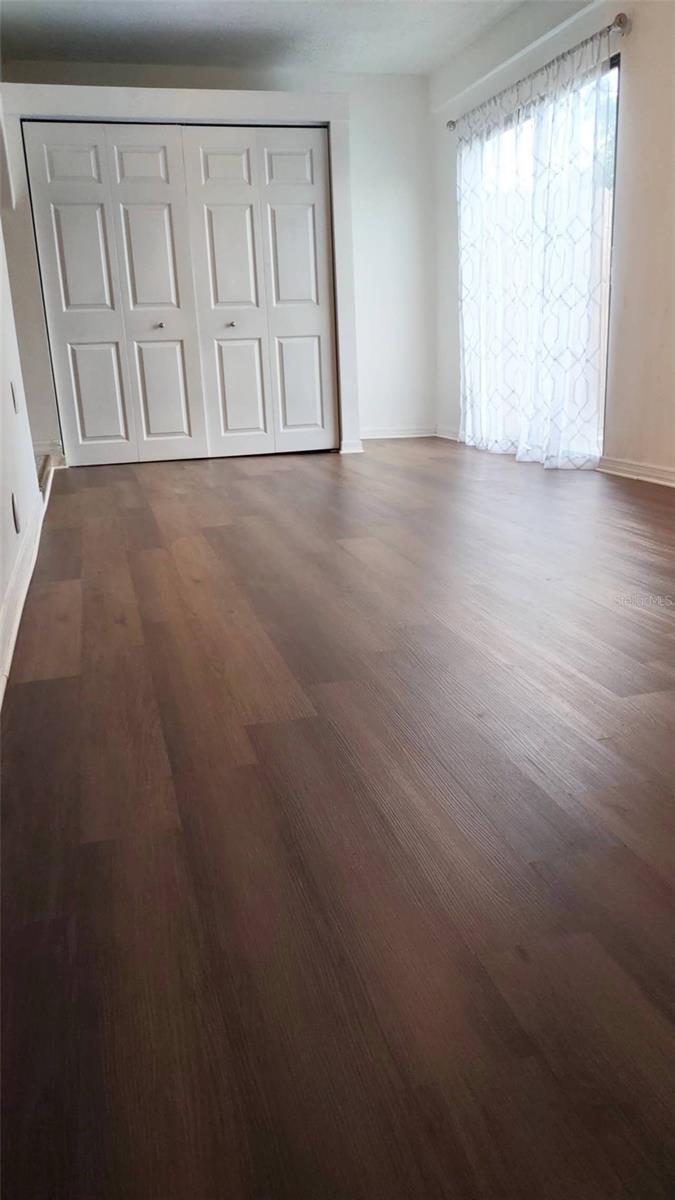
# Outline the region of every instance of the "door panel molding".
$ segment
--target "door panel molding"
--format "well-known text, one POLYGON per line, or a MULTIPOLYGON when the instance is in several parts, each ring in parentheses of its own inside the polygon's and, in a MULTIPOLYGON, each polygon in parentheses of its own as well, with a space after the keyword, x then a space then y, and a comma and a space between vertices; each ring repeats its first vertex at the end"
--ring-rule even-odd
POLYGON ((209 276, 211 287, 211 303, 214 308, 239 307, 243 305, 258 307, 257 258, 254 231, 254 212, 252 204, 209 204, 204 206, 207 228, 209 276), (238 231, 235 222, 241 225, 238 231), (239 245, 235 240, 238 233, 239 245))
POLYGON ((68 350, 80 439, 83 444, 111 440, 128 441, 128 422, 121 382, 120 347, 118 342, 89 343, 68 343, 68 350))
POLYGON ((44 148, 48 183, 63 182, 101 182, 101 169, 97 145, 86 146, 64 145, 44 148))
POLYGON ((316 336, 293 336, 276 338, 277 364, 277 374, 282 420, 281 428, 283 432, 300 430, 323 429, 324 423, 320 338, 316 336))
POLYGON ((267 184, 314 184, 313 152, 311 147, 306 150, 298 149, 291 150, 287 149, 265 150, 265 176, 267 184))
POLYGON ((316 238, 314 204, 268 204, 268 214, 272 269, 273 303, 277 306, 284 304, 319 304, 319 288, 317 272, 316 238))
POLYGON ((201 172, 202 184, 221 181, 226 183, 251 185, 251 157, 249 148, 246 147, 240 151, 217 151, 201 150, 201 172))
POLYGON ((109 309, 113 308, 110 272, 110 260, 105 229, 103 204, 98 203, 75 202, 67 204, 51 204, 51 211, 63 311, 109 309), (76 300, 72 298, 78 283, 95 291, 98 283, 98 298, 76 300), (87 227, 83 219, 86 213, 94 217, 95 228, 87 227), (97 275, 90 273, 94 261, 100 269, 97 275), (94 237, 87 246, 85 238, 93 233, 94 237), (99 253, 86 255, 95 249, 99 253))
POLYGON ((222 434, 267 433, 264 396, 262 347, 260 338, 221 340, 216 342, 218 358, 219 400, 222 434))
POLYGON ((153 146, 140 146, 134 147, 116 147, 115 154, 116 176, 118 183, 129 182, 169 182, 169 170, 165 145, 153 146))
POLYGON ((147 308, 180 308, 174 245, 174 238, 170 204, 134 204, 126 203, 121 205, 125 260, 129 289, 130 304, 132 309, 147 308), (142 258, 150 259, 155 279, 142 279, 142 258))
POLYGON ((134 347, 144 435, 148 439, 189 437, 191 433, 188 407, 184 350, 182 341, 163 341, 153 340, 147 342, 135 341, 134 347))

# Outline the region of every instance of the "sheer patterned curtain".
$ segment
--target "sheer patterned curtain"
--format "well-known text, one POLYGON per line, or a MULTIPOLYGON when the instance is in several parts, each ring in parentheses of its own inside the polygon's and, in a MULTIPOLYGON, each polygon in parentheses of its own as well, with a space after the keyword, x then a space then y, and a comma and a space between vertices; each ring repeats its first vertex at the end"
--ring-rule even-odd
POLYGON ((458 181, 460 240, 461 442, 494 452, 514 453, 519 460, 543 462, 546 467, 593 467, 601 455, 609 297, 609 281, 618 70, 610 67, 609 35, 605 31, 467 115, 459 122, 458 181))

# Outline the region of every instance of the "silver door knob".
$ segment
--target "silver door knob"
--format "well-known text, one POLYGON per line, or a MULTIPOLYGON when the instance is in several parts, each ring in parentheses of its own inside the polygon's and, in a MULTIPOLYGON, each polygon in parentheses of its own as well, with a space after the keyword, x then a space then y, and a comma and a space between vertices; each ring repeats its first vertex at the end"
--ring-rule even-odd
POLYGON ((230 321, 226 323, 226 327, 230 327, 232 328, 236 327, 237 323, 236 321, 230 321))
POLYGON ((160 329, 164 329, 165 327, 165 322, 163 321, 159 321, 161 322, 156 323, 155 328, 160 329))

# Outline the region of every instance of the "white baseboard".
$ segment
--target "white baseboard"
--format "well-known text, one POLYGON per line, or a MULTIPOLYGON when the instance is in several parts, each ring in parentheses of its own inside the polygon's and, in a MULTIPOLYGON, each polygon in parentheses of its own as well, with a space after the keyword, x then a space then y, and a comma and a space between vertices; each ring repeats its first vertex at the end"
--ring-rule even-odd
POLYGON ((416 427, 412 428, 399 428, 375 429, 373 428, 362 430, 362 439, 383 439, 406 438, 429 437, 435 436, 436 432, 435 428, 423 428, 416 427))
POLYGON ((340 447, 340 453, 344 454, 363 453, 363 448, 361 440, 353 440, 351 441, 342 441, 340 447))
POLYGON ((34 454, 42 456, 51 456, 54 467, 60 467, 65 466, 65 456, 60 442, 33 442, 34 454))
POLYGON ((39 494, 32 513, 0 607, 0 707, 3 698, 8 678, 20 622, 38 551, 42 525, 51 487, 52 471, 50 471, 43 493, 39 494))
POLYGON ((622 459, 618 459, 602 456, 598 468, 602 472, 624 477, 675 487, 675 467, 665 467, 654 464, 642 463, 622 459))
POLYGON ((459 441, 459 432, 457 429, 453 429, 449 427, 439 426, 436 431, 436 436, 446 440, 459 441))

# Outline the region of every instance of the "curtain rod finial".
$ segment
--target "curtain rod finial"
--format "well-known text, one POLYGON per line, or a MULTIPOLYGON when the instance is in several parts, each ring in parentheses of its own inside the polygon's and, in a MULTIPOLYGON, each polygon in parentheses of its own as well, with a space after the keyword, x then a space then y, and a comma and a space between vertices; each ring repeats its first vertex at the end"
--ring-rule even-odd
POLYGON ((448 130, 453 131, 457 128, 457 122, 454 120, 449 120, 445 123, 448 130))
POLYGON ((620 12, 615 17, 613 23, 613 27, 621 33, 623 34, 627 32, 630 24, 629 19, 626 13, 620 12))

